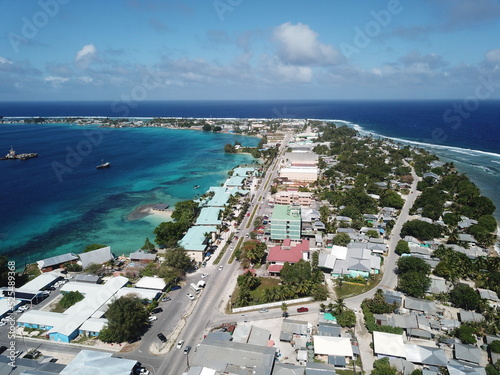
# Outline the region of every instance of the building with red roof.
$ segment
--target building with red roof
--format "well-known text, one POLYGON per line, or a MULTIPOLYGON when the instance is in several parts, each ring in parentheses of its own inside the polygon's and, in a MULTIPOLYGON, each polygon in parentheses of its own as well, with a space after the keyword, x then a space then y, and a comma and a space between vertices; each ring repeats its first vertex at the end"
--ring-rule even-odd
POLYGON ((270 248, 267 258, 269 264, 268 268, 268 272, 272 274, 279 274, 285 262, 292 264, 296 263, 302 259, 308 261, 310 248, 309 241, 304 239, 299 242, 292 242, 290 238, 284 240, 282 244, 270 248))

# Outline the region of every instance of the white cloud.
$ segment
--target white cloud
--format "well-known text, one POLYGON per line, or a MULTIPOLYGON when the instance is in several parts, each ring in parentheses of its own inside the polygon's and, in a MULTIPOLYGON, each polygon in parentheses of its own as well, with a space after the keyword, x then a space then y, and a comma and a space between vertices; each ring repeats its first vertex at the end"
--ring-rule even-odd
POLYGON ((0 57, 0 64, 12 64, 12 61, 9 60, 1 56, 0 57))
POLYGON ((75 61, 78 67, 85 69, 97 58, 97 50, 94 44, 88 44, 84 46, 83 46, 81 50, 80 49, 76 55, 75 60, 75 61))
POLYGON ((287 22, 275 28, 273 35, 273 39, 278 46, 278 55, 283 62, 287 64, 307 66, 323 66, 341 63, 345 59, 333 46, 321 43, 318 39, 318 35, 315 31, 311 30, 309 26, 301 23, 295 25, 289 22, 287 22))
POLYGON ((52 86, 56 88, 61 86, 64 83, 70 80, 66 77, 54 76, 48 76, 44 78, 45 83, 46 82, 52 84, 52 86))
POLYGON ((500 63, 500 49, 495 49, 488 51, 485 56, 486 57, 486 61, 492 63, 500 63))

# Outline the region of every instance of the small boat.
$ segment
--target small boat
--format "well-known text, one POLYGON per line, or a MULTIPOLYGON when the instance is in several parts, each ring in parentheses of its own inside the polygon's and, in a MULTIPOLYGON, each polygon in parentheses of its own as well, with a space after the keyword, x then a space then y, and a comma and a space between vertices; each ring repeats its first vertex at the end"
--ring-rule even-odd
POLYGON ((195 184, 194 189, 198 189, 200 186, 201 185, 196 185, 195 184))
POLYGON ((104 163, 103 163, 97 166, 96 169, 98 169, 109 168, 111 164, 109 163, 111 162, 106 162, 104 163))

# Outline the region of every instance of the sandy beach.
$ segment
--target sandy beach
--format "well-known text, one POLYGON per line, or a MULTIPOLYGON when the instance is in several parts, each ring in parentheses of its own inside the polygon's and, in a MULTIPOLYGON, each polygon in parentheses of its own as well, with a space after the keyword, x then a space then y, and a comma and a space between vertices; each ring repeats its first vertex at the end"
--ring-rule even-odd
POLYGON ((172 210, 158 211, 152 208, 159 203, 150 204, 142 205, 137 207, 130 213, 126 217, 126 221, 133 221, 142 219, 150 215, 154 215, 156 217, 165 221, 170 221, 171 219, 172 210))

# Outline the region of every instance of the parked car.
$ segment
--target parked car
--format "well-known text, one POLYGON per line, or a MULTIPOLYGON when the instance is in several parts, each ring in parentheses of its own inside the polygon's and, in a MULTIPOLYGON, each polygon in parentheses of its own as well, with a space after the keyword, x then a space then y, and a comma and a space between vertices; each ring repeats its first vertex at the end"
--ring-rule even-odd
POLYGON ((190 352, 191 348, 191 346, 186 346, 184 350, 184 354, 186 355, 190 352))
POLYGON ((163 312, 163 309, 159 307, 158 307, 154 309, 153 308, 152 313, 153 313, 155 314, 163 312))
POLYGON ((152 322, 157 320, 157 316, 153 315, 151 316, 149 316, 148 319, 151 323, 152 322))
POLYGON ((177 286, 173 286, 171 289, 171 291, 179 290, 182 288, 180 286, 176 285, 177 286))
POLYGON ((171 299, 171 298, 167 296, 167 297, 162 298, 162 300, 160 301, 164 302, 172 300, 171 299))
POLYGON ((201 278, 205 278, 209 276, 207 273, 203 273, 201 276, 201 278))
POLYGON ((185 294, 187 295, 187 296, 190 300, 194 300, 196 298, 190 293, 185 294))
POLYGON ((184 340, 180 340, 177 344, 176 347, 178 349, 180 349, 183 345, 184 344, 184 340))
POLYGON ((7 351, 7 346, 2 346, 4 345, 0 346, 0 354, 2 354, 6 349, 7 351))
POLYGON ((158 337, 164 344, 167 340, 163 333, 158 333, 157 337, 158 337))
POLYGON ((306 307, 299 307, 301 308, 297 308, 297 312, 301 313, 302 312, 307 312, 310 310, 306 307))
POLYGON ((261 309, 260 308, 259 312, 262 313, 268 312, 269 310, 265 308, 261 309))

